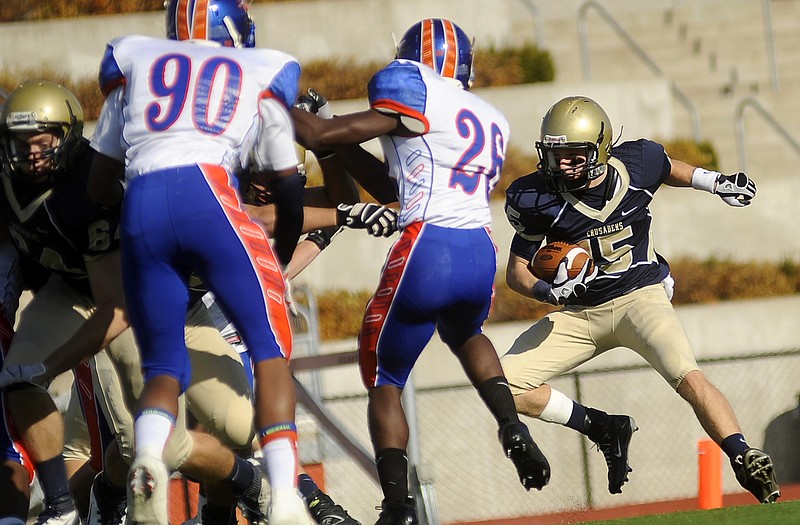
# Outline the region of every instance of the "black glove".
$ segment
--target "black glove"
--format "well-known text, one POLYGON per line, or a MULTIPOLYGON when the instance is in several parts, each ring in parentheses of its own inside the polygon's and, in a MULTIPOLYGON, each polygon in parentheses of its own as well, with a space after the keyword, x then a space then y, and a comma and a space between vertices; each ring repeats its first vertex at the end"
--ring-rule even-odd
POLYGON ((727 175, 721 174, 717 177, 716 182, 715 192, 727 204, 734 207, 743 207, 749 205, 752 199, 756 196, 757 190, 755 182, 742 172, 735 173, 737 174, 727 175))
POLYGON ((295 104, 295 107, 316 115, 320 118, 325 119, 329 119, 333 117, 327 100, 324 96, 309 88, 307 94, 299 96, 295 104))
POLYGON ((385 206, 371 203, 357 203, 352 205, 348 204, 340 204, 337 208, 337 224, 346 226, 353 229, 366 229, 370 235, 377 237, 388 237, 398 229, 397 222, 398 216, 396 211, 385 206))
POLYGON ((329 246, 334 236, 340 232, 343 227, 341 226, 333 226, 315 230, 308 233, 305 239, 306 240, 313 242, 318 246, 321 251, 329 246))

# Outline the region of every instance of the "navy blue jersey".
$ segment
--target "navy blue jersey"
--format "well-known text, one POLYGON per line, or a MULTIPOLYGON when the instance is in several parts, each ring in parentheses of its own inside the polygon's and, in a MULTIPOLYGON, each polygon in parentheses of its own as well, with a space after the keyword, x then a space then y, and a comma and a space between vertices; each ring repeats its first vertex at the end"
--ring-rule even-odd
POLYGON ((507 217, 516 231, 511 247, 511 253, 530 261, 543 242, 563 241, 579 244, 590 252, 599 269, 598 277, 590 284, 586 294, 570 303, 589 306, 597 305, 642 287, 660 282, 669 274, 668 264, 654 249, 651 229, 652 217, 648 207, 656 191, 670 173, 671 165, 662 145, 645 139, 623 143, 613 149, 608 165, 609 171, 604 182, 596 187, 579 192, 559 194, 548 191, 542 174, 536 171, 513 182, 507 191, 506 206, 507 217))
POLYGON ((54 175, 54 185, 47 184, 37 185, 16 182, 7 177, 2 176, 0 207, 9 227, 12 239, 23 255, 21 263, 25 276, 26 286, 35 289, 52 273, 56 273, 80 293, 91 296, 87 275, 85 260, 95 258, 119 249, 119 208, 105 209, 90 200, 87 193, 87 179, 93 156, 93 152, 85 140, 79 147, 80 151, 68 168, 54 175))

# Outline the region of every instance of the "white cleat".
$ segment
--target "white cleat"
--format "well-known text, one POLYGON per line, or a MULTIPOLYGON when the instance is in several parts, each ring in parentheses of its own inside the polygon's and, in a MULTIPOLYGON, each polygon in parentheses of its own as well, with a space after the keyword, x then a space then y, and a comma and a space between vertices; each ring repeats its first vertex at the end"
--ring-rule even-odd
POLYGON ((297 489, 278 489, 272 488, 268 520, 269 525, 316 525, 316 523, 309 514, 306 503, 297 489))
POLYGON ((152 456, 136 457, 130 468, 128 476, 129 481, 127 495, 129 506, 127 520, 130 525, 169 525, 167 503, 169 475, 163 462, 152 456))

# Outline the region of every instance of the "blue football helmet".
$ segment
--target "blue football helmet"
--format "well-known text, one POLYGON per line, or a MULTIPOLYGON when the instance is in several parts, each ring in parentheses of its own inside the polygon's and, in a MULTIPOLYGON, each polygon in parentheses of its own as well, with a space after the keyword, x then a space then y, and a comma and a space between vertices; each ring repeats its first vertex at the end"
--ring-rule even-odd
POLYGON ((248 14, 247 5, 243 0, 166 0, 166 25, 167 37, 174 40, 198 39, 215 41, 226 47, 255 47, 255 25, 248 14))
POLYGON ((433 69, 442 76, 457 79, 466 90, 470 89, 474 79, 472 43, 464 31, 451 21, 439 18, 421 20, 409 28, 402 37, 396 49, 396 58, 417 61, 433 69))

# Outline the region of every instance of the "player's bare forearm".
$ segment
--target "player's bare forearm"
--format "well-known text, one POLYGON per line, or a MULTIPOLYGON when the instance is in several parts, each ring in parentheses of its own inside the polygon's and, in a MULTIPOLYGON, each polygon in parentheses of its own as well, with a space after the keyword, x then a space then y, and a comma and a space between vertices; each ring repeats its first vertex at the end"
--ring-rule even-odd
POLYGON ((389 177, 386 165, 380 160, 359 145, 336 149, 336 158, 361 187, 381 204, 389 204, 397 201, 397 196, 394 184, 389 177))
POLYGON ((94 355, 107 346, 130 326, 125 308, 121 281, 119 251, 86 262, 87 272, 96 306, 93 313, 70 338, 59 349, 54 352, 45 364, 48 375, 52 377, 71 368, 94 355))
POLYGON ((532 290, 534 285, 538 279, 528 270, 528 261, 510 252, 506 272, 506 283, 512 290, 526 297, 533 298, 532 290))

